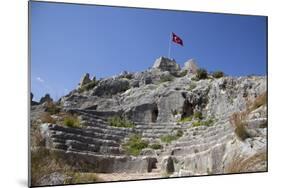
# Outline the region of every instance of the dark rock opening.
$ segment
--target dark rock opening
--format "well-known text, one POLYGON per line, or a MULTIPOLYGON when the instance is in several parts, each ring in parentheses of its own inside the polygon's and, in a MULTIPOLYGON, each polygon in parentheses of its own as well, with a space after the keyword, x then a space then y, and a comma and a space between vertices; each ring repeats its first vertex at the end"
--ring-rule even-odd
POLYGON ((156 169, 157 168, 156 163, 158 162, 156 158, 149 158, 147 159, 148 163, 148 170, 147 168, 148 172, 152 172, 152 169, 156 169))
POLYGON ((156 122, 157 121, 158 113, 159 113, 157 105, 156 105, 152 111, 151 120, 151 122, 156 122))
POLYGON ((193 105, 187 100, 185 100, 185 101, 182 108, 182 113, 181 118, 190 117, 192 114, 193 116, 193 105))

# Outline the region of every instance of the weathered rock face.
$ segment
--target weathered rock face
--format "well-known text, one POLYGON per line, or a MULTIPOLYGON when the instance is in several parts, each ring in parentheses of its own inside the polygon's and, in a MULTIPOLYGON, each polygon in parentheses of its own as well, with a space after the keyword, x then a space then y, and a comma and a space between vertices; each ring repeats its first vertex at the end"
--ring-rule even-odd
POLYGON ((91 82, 90 76, 89 73, 86 73, 81 79, 79 83, 79 87, 81 87, 91 82))
POLYGON ((40 104, 42 104, 46 102, 53 102, 53 99, 49 96, 51 95, 47 94, 45 96, 40 99, 40 104))
POLYGON ((159 57, 161 58, 158 58, 155 62, 153 66, 153 68, 160 69, 162 71, 167 71, 171 73, 172 74, 176 74, 180 69, 180 67, 175 61, 168 58, 163 57, 159 57))
POLYGON ((111 96, 118 93, 126 91, 129 87, 130 85, 128 79, 124 78, 120 78, 122 79, 111 79, 100 81, 100 82, 97 87, 94 88, 92 95, 101 96, 111 96))
POLYGON ((157 104, 153 103, 149 103, 145 104, 142 104, 134 107, 127 112, 126 115, 128 118, 133 120, 136 122, 144 122, 148 123, 152 122, 156 122, 158 117, 158 109, 157 104))
POLYGON ((197 63, 195 59, 191 59, 187 61, 184 65, 183 70, 184 70, 188 71, 186 72, 190 74, 195 74, 197 72, 198 68, 197 63))
MULTIPOLYGON (((98 173, 112 173, 116 172, 139 173, 165 173, 171 176, 188 176, 239 172, 266 171, 267 167, 266 159, 267 115, 267 103, 260 104, 257 108, 249 112, 244 122, 248 137, 243 141, 237 135, 235 126, 231 124, 229 117, 234 113, 244 111, 251 101, 255 100, 265 92, 267 88, 266 76, 240 77, 224 77, 217 79, 207 79, 196 81, 189 76, 179 76, 179 67, 175 62, 166 58, 159 58, 155 63, 152 69, 143 72, 135 73, 124 72, 120 75, 100 80, 91 90, 81 92, 77 90, 72 91, 69 95, 62 97, 60 101, 63 110, 79 116, 83 126, 79 128, 74 128, 52 124, 41 124, 41 132, 46 147, 61 152, 64 158, 75 162, 70 166, 81 168, 79 161, 90 164, 89 168, 82 170, 98 173), (127 154, 122 146, 135 133, 150 144, 155 144, 155 150, 150 146, 142 150, 139 156, 135 157, 127 154), (108 124, 108 117, 119 116, 125 117, 135 123, 135 127, 113 127, 108 124), (176 140, 164 142, 162 137, 176 135, 176 140), (195 117, 195 112, 202 112, 202 118, 195 117), (210 124, 199 124, 206 122, 210 124), (160 79, 165 77, 170 79, 160 79)), ((193 61, 189 61, 184 68, 192 73, 197 69, 193 61)), ((41 105, 32 107, 38 110, 41 105)), ((40 115, 33 112, 36 117, 40 115)))

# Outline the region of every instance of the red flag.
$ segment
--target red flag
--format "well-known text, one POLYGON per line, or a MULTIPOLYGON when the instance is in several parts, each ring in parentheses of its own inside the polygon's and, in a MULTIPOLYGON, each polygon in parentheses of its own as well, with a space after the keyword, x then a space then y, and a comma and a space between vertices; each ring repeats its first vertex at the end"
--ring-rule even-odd
POLYGON ((182 46, 183 46, 183 42, 181 38, 174 33, 172 31, 172 41, 182 46))

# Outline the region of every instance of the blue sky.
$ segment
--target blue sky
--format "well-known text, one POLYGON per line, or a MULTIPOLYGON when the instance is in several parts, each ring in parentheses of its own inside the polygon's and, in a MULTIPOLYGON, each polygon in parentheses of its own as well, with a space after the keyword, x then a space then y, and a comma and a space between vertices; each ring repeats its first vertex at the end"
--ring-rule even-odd
POLYGON ((50 93, 53 98, 57 99, 75 88, 83 74, 87 72, 99 78, 115 75, 125 70, 134 72, 145 70, 153 65, 155 59, 161 56, 168 56, 168 49, 170 38, 170 33, 174 32, 181 37, 184 43, 184 47, 175 44, 171 45, 171 56, 182 66, 188 59, 193 58, 197 60, 199 66, 205 68, 209 71, 220 70, 229 75, 238 76, 253 74, 266 75, 266 17, 256 16, 248 16, 172 11, 110 7, 53 3, 31 2, 30 16, 31 26, 31 90, 34 94, 35 100, 39 100, 46 93, 50 93))

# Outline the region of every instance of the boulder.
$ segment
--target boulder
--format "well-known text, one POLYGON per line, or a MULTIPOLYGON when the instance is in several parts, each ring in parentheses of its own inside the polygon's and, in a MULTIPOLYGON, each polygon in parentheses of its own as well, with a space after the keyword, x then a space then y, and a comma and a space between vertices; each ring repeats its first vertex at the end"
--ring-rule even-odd
POLYGON ((176 60, 172 60, 168 58, 163 57, 159 57, 161 58, 158 58, 155 62, 153 66, 154 69, 160 69, 162 71, 168 71, 172 74, 174 75, 178 73, 179 70, 180 72, 180 66, 174 61, 176 60))
POLYGON ((118 93, 126 91, 130 86, 130 84, 128 80, 129 79, 123 78, 119 79, 109 79, 100 81, 100 83, 94 89, 92 94, 98 96, 111 96, 118 93))
POLYGON ((184 65, 183 70, 186 70, 188 74, 195 74, 197 72, 198 68, 197 63, 195 59, 191 59, 187 61, 184 65))

